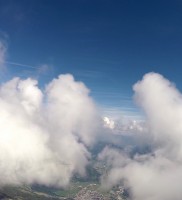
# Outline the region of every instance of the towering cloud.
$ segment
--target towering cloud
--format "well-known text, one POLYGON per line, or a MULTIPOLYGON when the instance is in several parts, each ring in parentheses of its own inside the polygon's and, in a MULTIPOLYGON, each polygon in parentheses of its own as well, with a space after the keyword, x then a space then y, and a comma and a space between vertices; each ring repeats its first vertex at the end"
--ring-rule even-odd
POLYGON ((71 75, 62 75, 48 84, 44 92, 39 89, 36 80, 30 79, 23 80, 16 78, 0 86, 0 167, 1 185, 8 184, 27 184, 36 183, 48 185, 64 186, 68 184, 70 179, 74 173, 84 174, 85 170, 90 154, 87 150, 87 146, 92 145, 95 137, 98 119, 97 112, 93 102, 89 95, 89 91, 83 83, 75 81, 71 75))
POLYGON ((103 183, 108 187, 112 186, 120 182, 124 183, 126 187, 131 188, 131 199, 136 200, 159 200, 164 199, 169 200, 173 199, 176 200, 180 200, 182 196, 182 190, 180 189, 182 184, 182 97, 180 92, 175 88, 174 84, 170 82, 160 75, 155 73, 149 73, 143 77, 143 79, 134 85, 135 99, 138 104, 143 110, 146 115, 148 128, 145 134, 150 142, 150 151, 142 154, 135 154, 133 158, 127 154, 115 149, 106 148, 99 156, 99 159, 103 159, 110 165, 111 169, 108 174, 108 177, 104 179, 103 183))

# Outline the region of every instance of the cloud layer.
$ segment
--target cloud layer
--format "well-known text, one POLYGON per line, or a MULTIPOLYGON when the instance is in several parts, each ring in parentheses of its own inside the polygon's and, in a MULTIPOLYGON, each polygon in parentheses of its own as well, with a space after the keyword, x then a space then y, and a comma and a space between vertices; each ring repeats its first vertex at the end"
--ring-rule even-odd
POLYGON ((29 78, 25 80, 19 78, 15 78, 7 82, 0 86, 0 173, 1 177, 0 184, 29 184, 36 183, 48 185, 63 186, 67 185, 74 172, 84 176, 85 169, 90 155, 86 147, 93 144, 97 127, 98 117, 96 109, 92 100, 89 96, 89 91, 83 83, 75 81, 72 75, 62 75, 48 84, 44 92, 39 89, 37 85, 37 81, 29 78))
POLYGON ((129 121, 114 122, 106 117, 105 122, 108 126, 102 126, 104 125, 93 101, 89 95, 89 91, 82 82, 76 82, 71 74, 61 75, 56 79, 52 80, 46 87, 44 91, 39 88, 37 80, 29 78, 24 80, 18 78, 14 78, 0 86, 0 172, 1 176, 0 185, 13 184, 31 184, 35 183, 54 186, 63 187, 67 185, 74 174, 77 173, 81 175, 85 175, 85 169, 91 157, 91 154, 88 149, 96 142, 103 141, 115 144, 109 147, 105 147, 103 151, 99 153, 98 159, 107 163, 108 169, 107 176, 101 177, 101 183, 107 188, 111 187, 118 184, 124 184, 130 191, 130 198, 133 200, 159 200, 163 199, 170 200, 180 200, 182 195, 181 185, 182 179, 182 95, 172 83, 159 74, 153 73, 149 73, 144 76, 142 80, 138 82, 133 86, 134 92, 134 98, 137 103, 143 110, 146 116, 146 122, 129 121), (136 150, 140 146, 140 151, 136 150))

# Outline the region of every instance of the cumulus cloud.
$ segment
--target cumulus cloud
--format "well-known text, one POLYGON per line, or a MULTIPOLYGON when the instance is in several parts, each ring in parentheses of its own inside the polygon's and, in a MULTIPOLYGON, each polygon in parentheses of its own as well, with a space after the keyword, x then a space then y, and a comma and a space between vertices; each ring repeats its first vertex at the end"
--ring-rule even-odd
POLYGON ((45 91, 40 90, 37 81, 29 78, 25 80, 18 78, 14 78, 0 86, 0 174, 1 176, 0 185, 11 184, 30 184, 35 183, 47 185, 62 186, 66 186, 74 173, 84 175, 86 166, 90 157, 87 147, 93 144, 98 124, 98 115, 93 101, 89 96, 89 91, 83 83, 75 81, 72 75, 61 75, 56 79, 52 80, 46 87, 45 91))
POLYGON ((107 117, 105 117, 103 118, 104 126, 105 127, 110 129, 114 129, 115 127, 115 122, 111 119, 107 117))
POLYGON ((148 139, 150 147, 150 151, 141 154, 137 152, 132 158, 127 152, 119 151, 118 149, 106 148, 100 153, 99 158, 109 164, 110 162, 110 169, 107 177, 103 177, 102 181, 105 186, 110 187, 119 183, 123 184, 127 187, 131 189, 131 199, 136 200, 159 200, 164 199, 169 200, 173 199, 176 200, 180 200, 182 195, 182 190, 180 189, 182 182, 182 106, 182 94, 176 89, 175 85, 160 75, 155 73, 149 73, 144 76, 142 80, 136 83, 133 88, 135 93, 134 97, 139 106, 142 108, 146 116, 146 123, 148 128, 146 129, 145 134, 148 139))

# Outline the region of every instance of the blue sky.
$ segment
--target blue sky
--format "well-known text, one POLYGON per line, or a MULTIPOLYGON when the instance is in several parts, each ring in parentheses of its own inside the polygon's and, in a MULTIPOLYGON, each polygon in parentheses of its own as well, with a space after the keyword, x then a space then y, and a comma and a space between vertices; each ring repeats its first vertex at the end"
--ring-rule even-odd
POLYGON ((26 77, 31 76, 38 78, 41 86, 42 85, 62 73, 69 73, 73 74, 76 80, 83 81, 90 89, 95 101, 104 108, 106 113, 116 113, 119 115, 123 113, 134 115, 138 112, 132 101, 132 85, 142 78, 145 73, 153 71, 160 73, 172 81, 176 83, 177 87, 182 90, 181 80, 182 68, 182 0, 106 0, 30 0, 0 0, 0 37, 6 41, 8 47, 6 60, 8 69, 7 78, 14 76, 26 77), (22 65, 15 65, 12 63, 18 63, 22 65))

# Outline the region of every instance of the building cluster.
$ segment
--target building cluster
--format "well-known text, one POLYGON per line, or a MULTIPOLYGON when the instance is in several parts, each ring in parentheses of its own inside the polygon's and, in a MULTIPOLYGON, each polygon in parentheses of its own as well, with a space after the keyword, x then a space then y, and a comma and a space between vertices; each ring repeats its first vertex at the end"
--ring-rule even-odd
POLYGON ((75 200, 106 200, 106 198, 101 194, 94 190, 89 189, 89 188, 86 187, 84 188, 76 195, 75 200))

